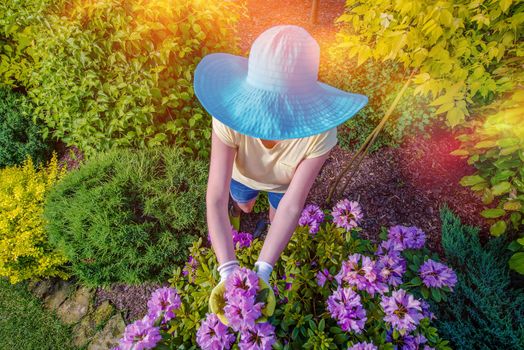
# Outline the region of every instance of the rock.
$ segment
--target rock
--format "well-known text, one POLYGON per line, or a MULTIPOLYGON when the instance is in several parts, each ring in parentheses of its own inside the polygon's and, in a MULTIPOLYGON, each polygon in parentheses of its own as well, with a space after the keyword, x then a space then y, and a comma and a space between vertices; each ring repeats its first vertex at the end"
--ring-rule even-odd
POLYGON ((83 318, 73 329, 73 343, 76 347, 81 348, 85 346, 92 339, 96 332, 103 323, 110 317, 113 312, 114 308, 108 301, 104 301, 94 312, 90 313, 83 318))
POLYGON ((74 324, 80 321, 88 312, 90 303, 94 294, 94 290, 90 289, 86 287, 81 287, 69 298, 63 302, 61 306, 57 309, 57 314, 62 321, 64 323, 68 325, 74 324))
POLYGON ((70 282, 63 281, 59 281, 52 289, 52 291, 45 297, 44 302, 45 307, 52 310, 57 310, 60 305, 64 302, 72 290, 73 288, 70 282))
POLYGON ((120 313, 118 313, 111 317, 102 330, 96 333, 92 341, 88 346, 87 350, 107 350, 112 348, 118 345, 118 342, 123 333, 125 329, 125 323, 120 313))
POLYGON ((48 295, 52 290, 54 286, 57 282, 56 280, 46 279, 36 282, 31 281, 28 286, 29 291, 38 298, 42 299, 48 295))

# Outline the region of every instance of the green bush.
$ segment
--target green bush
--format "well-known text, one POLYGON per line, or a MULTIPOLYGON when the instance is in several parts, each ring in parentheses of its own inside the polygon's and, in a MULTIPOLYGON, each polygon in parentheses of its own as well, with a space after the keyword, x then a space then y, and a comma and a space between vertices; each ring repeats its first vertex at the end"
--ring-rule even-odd
POLYGON ((7 88, 0 88, 0 168, 9 166, 22 164, 29 155, 36 166, 44 162, 49 155, 51 148, 43 139, 41 132, 41 126, 32 121, 32 106, 30 102, 24 95, 15 92, 7 88))
POLYGON ((451 213, 447 208, 441 211, 442 225, 442 243, 448 263, 453 267, 457 274, 458 280, 454 293, 450 295, 447 303, 440 304, 437 325, 441 334, 454 343, 456 349, 524 349, 524 290, 511 288, 508 266, 509 253, 506 241, 503 237, 493 238, 483 246, 479 240, 478 229, 462 225, 459 219, 451 213))
POLYGON ((0 2, 0 85, 5 85, 9 87, 23 87, 27 83, 33 68, 34 63, 30 55, 32 38, 39 32, 38 27, 43 21, 46 14, 58 8, 65 0, 33 0, 29 1, 13 0, 4 0, 0 2))
MULTIPOLYGON (((355 63, 351 69, 347 69, 348 63, 336 48, 332 48, 330 52, 330 58, 325 65, 321 66, 320 79, 340 89, 365 94, 369 99, 368 105, 354 117, 339 127, 339 144, 342 148, 351 150, 359 147, 378 124, 395 98, 404 83, 404 77, 400 64, 393 62, 379 63, 369 60, 357 68, 355 63)), ((402 97, 396 109, 377 139, 371 147, 371 152, 385 146, 397 146, 409 133, 424 131, 425 127, 429 125, 434 108, 428 105, 429 99, 419 96, 412 96, 412 87, 402 97)))
POLYGON ((520 1, 503 0, 483 1, 470 0, 414 1, 409 0, 387 1, 346 1, 346 11, 335 21, 340 25, 336 46, 343 51, 342 58, 355 58, 358 66, 371 58, 378 62, 394 61, 402 64, 406 71, 416 71, 413 81, 416 87, 412 92, 430 98, 432 106, 439 107, 433 114, 445 116, 449 126, 455 126, 465 121, 470 114, 470 106, 486 104, 497 95, 514 88, 513 74, 522 71, 524 4, 520 1))
POLYGON ((70 270, 82 282, 91 286, 120 282, 136 284, 147 280, 164 281, 172 272, 175 264, 183 262, 187 257, 187 249, 197 237, 206 234, 205 203, 207 164, 202 161, 192 161, 183 156, 181 150, 161 147, 154 150, 115 150, 94 156, 78 169, 70 173, 52 190, 47 199, 44 214, 48 222, 47 228, 51 243, 64 252, 71 262, 70 270))
POLYGON ((211 132, 210 121, 194 95, 192 84, 193 71, 202 57, 216 51, 238 53, 235 25, 243 7, 237 2, 197 0, 185 1, 145 0, 70 0, 62 10, 46 15, 45 22, 31 40, 31 55, 34 65, 28 86, 28 94, 37 106, 36 115, 46 123, 48 133, 70 145, 76 145, 89 156, 95 152, 121 146, 154 147, 163 144, 170 144, 191 154, 207 157, 211 132))

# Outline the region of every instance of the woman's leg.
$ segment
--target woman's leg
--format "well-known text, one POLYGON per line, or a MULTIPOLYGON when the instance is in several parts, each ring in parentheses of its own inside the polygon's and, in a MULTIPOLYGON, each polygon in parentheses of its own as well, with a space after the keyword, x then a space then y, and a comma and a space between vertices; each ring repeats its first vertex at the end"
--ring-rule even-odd
POLYGON ((240 210, 246 213, 250 213, 252 210, 256 201, 259 191, 252 189, 233 179, 231 179, 230 190, 230 194, 233 201, 234 213, 231 213, 235 216, 240 215, 240 210))
POLYGON ((270 207, 269 211, 269 215, 270 223, 272 223, 279 203, 282 198, 284 194, 285 193, 282 193, 268 192, 269 207, 270 207))

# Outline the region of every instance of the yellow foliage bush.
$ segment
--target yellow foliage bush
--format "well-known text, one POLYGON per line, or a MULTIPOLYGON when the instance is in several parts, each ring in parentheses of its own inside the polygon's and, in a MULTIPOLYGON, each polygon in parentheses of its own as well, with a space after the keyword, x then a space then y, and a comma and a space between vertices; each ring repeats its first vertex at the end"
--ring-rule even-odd
POLYGON ((59 169, 56 153, 53 155, 47 166, 39 166, 36 170, 30 157, 27 158, 21 166, 8 167, 0 170, 0 275, 8 278, 12 284, 31 278, 39 278, 56 276, 66 279, 67 275, 60 267, 67 261, 64 255, 49 246, 45 229, 45 223, 42 215, 45 196, 49 190, 65 173, 65 168, 59 169))

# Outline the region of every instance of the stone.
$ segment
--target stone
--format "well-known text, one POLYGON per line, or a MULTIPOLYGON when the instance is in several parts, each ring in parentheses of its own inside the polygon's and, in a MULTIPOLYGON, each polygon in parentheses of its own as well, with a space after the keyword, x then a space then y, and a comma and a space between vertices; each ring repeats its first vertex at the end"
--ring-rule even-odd
POLYGON ((63 281, 59 281, 53 288, 51 292, 45 297, 44 302, 45 307, 52 310, 57 310, 61 304, 65 301, 68 296, 73 289, 73 285, 69 282, 63 281))
POLYGON ((112 348, 118 345, 119 340, 123 334, 126 325, 120 313, 118 313, 111 317, 102 330, 96 333, 93 339, 87 348, 87 350, 107 350, 112 348))
POLYGON ((86 287, 80 287, 72 296, 65 300, 57 310, 57 314, 61 320, 65 324, 70 325, 74 324, 78 322, 88 313, 89 309, 90 303, 94 295, 94 290, 86 287))
POLYGON ((114 308, 108 301, 104 301, 95 311, 90 313, 83 318, 73 329, 73 343, 76 347, 81 348, 85 346, 93 337, 101 326, 110 317, 113 312, 114 308))
POLYGON ((28 288, 31 293, 35 296, 40 299, 42 299, 45 297, 52 291, 54 286, 57 282, 56 280, 46 279, 44 280, 38 281, 36 282, 32 281, 28 284, 28 288))

